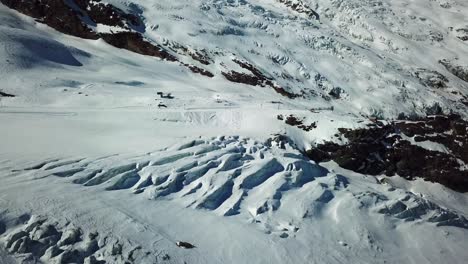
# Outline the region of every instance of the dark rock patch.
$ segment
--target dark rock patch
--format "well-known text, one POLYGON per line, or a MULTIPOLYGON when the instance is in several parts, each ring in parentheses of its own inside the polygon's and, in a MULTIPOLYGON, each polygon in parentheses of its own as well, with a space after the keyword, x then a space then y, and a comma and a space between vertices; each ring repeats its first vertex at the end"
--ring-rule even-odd
POLYGON ((129 29, 131 28, 133 29, 140 28, 144 25, 141 20, 138 16, 132 14, 128 14, 121 10, 109 4, 103 3, 97 3, 100 1, 78 0, 74 0, 82 13, 83 17, 85 12, 93 22, 97 24, 101 24, 129 29))
POLYGON ((285 123, 291 126, 293 126, 298 127, 298 128, 307 132, 311 131, 312 129, 317 128, 317 126, 316 122, 313 122, 309 125, 304 124, 304 120, 293 115, 290 115, 285 118, 283 115, 278 115, 277 118, 279 120, 284 120, 285 123))
POLYGON ((232 82, 246 84, 248 85, 265 87, 268 86, 272 87, 276 92, 286 97, 291 98, 295 98, 299 96, 299 95, 287 91, 283 88, 273 83, 272 79, 266 76, 258 69, 251 64, 247 62, 236 59, 232 60, 242 68, 247 70, 251 72, 251 74, 242 73, 236 71, 222 72, 222 75, 228 80, 232 82))
POLYGON ((463 41, 468 41, 468 28, 459 28, 455 30, 456 32, 457 38, 458 38, 463 41))
POLYGON ((1 236, 4 232, 5 234, 6 229, 6 225, 1 221, 0 222, 0 234, 1 236))
POLYGON ((186 67, 192 71, 194 73, 200 74, 204 76, 210 77, 210 78, 214 77, 214 74, 206 70, 196 66, 184 63, 181 64, 186 67))
POLYGON ((115 47, 128 50, 139 54, 151 56, 160 58, 169 61, 177 61, 177 58, 166 51, 162 48, 145 40, 141 34, 133 32, 118 32, 120 33, 108 34, 100 34, 103 40, 115 47))
POLYGON ((468 170, 463 168, 468 162, 468 122, 462 119, 457 114, 447 116, 430 116, 417 121, 397 121, 387 125, 356 129, 339 129, 340 135, 348 140, 347 144, 341 145, 331 142, 326 142, 306 152, 309 158, 318 162, 333 160, 342 167, 360 173, 374 175, 385 174, 389 176, 397 174, 408 179, 419 177, 432 182, 437 182, 454 190, 462 192, 468 192, 468 170), (427 149, 405 140, 402 135, 413 138, 415 142, 429 141, 443 145, 447 149, 447 153, 427 149))
POLYGON ((271 80, 271 78, 266 77, 261 71, 256 68, 251 64, 247 62, 236 59, 232 60, 241 67, 241 68, 246 69, 252 73, 255 76, 260 79, 265 80, 263 81, 271 80))
POLYGON ((0 0, 3 4, 12 9, 14 9, 24 14, 34 18, 43 23, 63 33, 87 39, 99 39, 98 35, 88 27, 82 19, 83 14, 69 6, 62 0, 49 0, 45 1, 35 0, 28 1, 8 0, 0 0))
POLYGON ((194 60, 199 62, 204 65, 209 65, 213 62, 208 53, 205 49, 197 50, 190 49, 187 47, 179 43, 175 42, 164 42, 163 45, 177 53, 183 55, 191 57, 194 60))
POLYGON ((462 80, 466 82, 468 82, 468 67, 464 67, 462 66, 456 65, 449 61, 444 59, 445 60, 439 60, 439 63, 443 65, 448 71, 462 80))
POLYGON ((211 59, 208 55, 204 50, 198 50, 196 51, 189 51, 189 54, 192 58, 193 59, 205 65, 207 65, 211 64, 211 59))
MULTIPOLYGON (((102 39, 109 44, 115 47, 128 50, 139 54, 156 57, 172 62, 179 61, 177 57, 162 47, 143 38, 144 25, 139 15, 126 13, 112 5, 100 1, 82 0, 34 0, 28 1, 6 0, 0 0, 3 4, 24 14, 30 16, 47 25, 63 33, 87 39, 102 39), (92 29, 97 23, 122 28, 123 32, 98 33, 92 29)), ((271 87, 278 93, 289 98, 295 98, 301 96, 290 92, 286 89, 275 84, 272 79, 268 77, 250 63, 235 59, 234 62, 251 73, 249 74, 235 71, 221 72, 228 81, 256 86, 271 87)), ((171 44, 168 48, 177 53, 188 56, 205 66, 213 63, 206 50, 193 50, 178 44, 171 44)), ((279 0, 283 3, 298 12, 304 13, 310 16, 314 15, 318 20, 318 14, 303 4, 299 5, 290 1, 279 0)), ((214 74, 198 66, 186 63, 180 63, 194 73, 213 78, 214 74)), ((339 96, 339 91, 335 91, 331 96, 339 96)))
POLYGON ((336 86, 327 78, 323 75, 319 73, 318 73, 314 76, 314 80, 318 88, 320 88, 323 92, 324 93, 320 95, 326 100, 329 101, 332 99, 344 99, 348 97, 350 97, 349 96, 343 88, 336 86))
POLYGON ((15 95, 7 93, 4 92, 0 90, 0 97, 15 97, 15 95))
POLYGON ((436 71, 420 68, 414 72, 415 77, 419 79, 420 83, 427 87, 439 89, 440 88, 446 88, 447 86, 448 81, 447 77, 436 71))
POLYGON ((247 84, 249 85, 256 86, 258 83, 260 86, 264 86, 263 81, 257 77, 252 75, 247 74, 234 71, 229 71, 231 72, 222 72, 222 75, 228 80, 232 82, 239 83, 247 84))
POLYGON ((192 244, 187 242, 182 241, 178 241, 176 244, 177 246, 182 248, 189 249, 195 248, 196 247, 192 244))
POLYGON ((157 45, 145 40, 139 32, 131 32, 132 29, 137 29, 143 27, 143 24, 138 16, 132 14, 128 14, 110 4, 98 3, 100 1, 80 0, 45 0, 41 1, 37 0, 30 1, 0 0, 3 4, 24 14, 35 18, 40 22, 45 24, 63 33, 87 39, 96 39, 101 38, 109 44, 118 48, 126 49, 140 54, 157 57, 170 61, 177 61, 176 57, 157 45), (120 27, 129 31, 114 33, 96 33, 87 25, 96 23, 120 27))
POLYGON ((315 19, 318 20, 320 19, 319 14, 311 8, 306 4, 305 4, 301 1, 282 0, 278 0, 278 1, 288 7, 294 11, 302 14, 306 14, 307 16, 315 19))

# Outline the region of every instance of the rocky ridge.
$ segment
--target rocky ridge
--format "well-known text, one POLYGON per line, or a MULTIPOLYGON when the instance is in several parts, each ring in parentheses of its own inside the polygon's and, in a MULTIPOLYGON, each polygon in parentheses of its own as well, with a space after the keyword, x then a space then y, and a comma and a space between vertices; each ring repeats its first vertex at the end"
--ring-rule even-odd
POLYGON ((384 174, 390 176, 397 175, 409 179, 421 177, 428 181, 437 182, 454 190, 462 192, 468 192, 468 138, 468 122, 462 119, 457 114, 447 116, 430 116, 412 121, 399 120, 385 123, 379 122, 367 128, 353 129, 340 129, 336 136, 343 139, 342 143, 327 142, 320 144, 306 152, 311 159, 320 162, 333 160, 341 167, 364 174, 377 175, 384 174))

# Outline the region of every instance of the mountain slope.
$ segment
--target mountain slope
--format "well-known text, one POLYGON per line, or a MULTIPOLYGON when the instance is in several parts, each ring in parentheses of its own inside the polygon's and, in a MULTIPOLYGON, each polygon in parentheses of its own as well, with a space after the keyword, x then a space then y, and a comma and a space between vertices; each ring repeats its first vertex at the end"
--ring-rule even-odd
MULTIPOLYGON (((464 114, 466 110, 467 82, 453 73, 452 67, 466 67, 468 62, 464 60, 467 49, 460 32, 464 32, 464 3, 441 4, 437 2, 406 4, 399 2, 366 1, 357 5, 352 2, 334 1, 330 3, 304 1, 299 7, 293 3, 301 1, 192 1, 188 3, 181 2, 163 1, 156 4, 151 1, 132 2, 115 0, 106 2, 114 6, 96 2, 80 1, 76 3, 57 1, 71 12, 77 12, 75 20, 68 20, 67 24, 78 24, 88 28, 85 32, 95 32, 90 38, 101 38, 112 45, 129 49, 141 53, 153 54, 141 48, 144 43, 136 37, 140 34, 150 43, 167 55, 154 55, 171 60, 176 60, 197 72, 204 71, 221 79, 273 88, 290 97, 294 97, 298 103, 311 102, 318 105, 331 105, 357 113, 393 117, 402 112, 419 114, 455 111, 464 114), (134 33, 124 38, 121 31, 134 33), (431 12, 451 19, 442 20, 431 12), (112 19, 106 19, 106 12, 111 14, 112 19), (440 60, 447 60, 448 66, 440 60)), ((43 8, 45 14, 39 19, 63 32, 88 38, 87 33, 80 33, 56 26, 56 22, 50 21, 60 10, 51 5, 43 8)), ((4 0, 7 4, 27 14, 31 7, 4 0)), ((205 83, 214 82, 208 78, 205 83)), ((37 18, 41 14, 31 14, 37 18)))
POLYGON ((0 0, 0 183, 0 263, 419 263, 464 262, 468 257, 464 247, 468 231, 468 162, 466 145, 468 136, 468 37, 467 4, 461 0, 409 1, 235 0, 229 1, 67 0, 16 1, 0 0))

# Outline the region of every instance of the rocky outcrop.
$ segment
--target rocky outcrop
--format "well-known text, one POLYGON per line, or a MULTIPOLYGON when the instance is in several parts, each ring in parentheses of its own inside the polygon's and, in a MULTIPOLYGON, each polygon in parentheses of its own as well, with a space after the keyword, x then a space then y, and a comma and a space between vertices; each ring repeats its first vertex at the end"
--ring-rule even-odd
POLYGON ((4 92, 0 90, 0 97, 15 97, 15 95, 7 93, 4 92))
POLYGON ((443 65, 448 71, 462 80, 466 82, 468 82, 468 67, 464 67, 459 65, 456 65, 449 61, 444 59, 445 60, 439 60, 439 63, 443 65))
POLYGON ((143 23, 139 17, 133 14, 129 14, 109 4, 105 3, 100 3, 100 1, 79 0, 75 0, 76 5, 81 9, 80 12, 82 12, 82 16, 88 16, 94 23, 98 24, 102 24, 110 26, 120 27, 125 29, 129 29, 131 28, 135 29, 143 26, 143 23))
POLYGON ((118 48, 126 49, 139 54, 157 57, 161 58, 168 61, 177 61, 177 58, 155 44, 153 44, 144 39, 141 34, 133 32, 118 32, 120 33, 108 34, 101 34, 102 39, 111 45, 118 48))
POLYGON ((455 30, 457 38, 458 38, 463 41, 468 41, 468 28, 459 28, 455 30))
POLYGON ((171 55, 160 47, 145 40, 141 34, 131 30, 143 26, 140 18, 132 14, 128 14, 117 8, 111 5, 88 0, 76 0, 66 1, 62 0, 30 1, 0 0, 3 4, 24 14, 35 18, 40 22, 45 24, 63 33, 87 39, 96 39, 101 38, 115 47, 127 49, 134 52, 146 55, 158 57, 170 61, 176 61, 175 57, 171 55), (94 31, 91 27, 97 24, 102 24, 121 28, 125 32, 111 33, 102 33, 94 31))
POLYGON ((207 50, 203 49, 198 50, 196 49, 190 48, 183 45, 174 41, 170 41, 166 40, 161 44, 178 54, 191 57, 194 60, 204 65, 209 65, 214 62, 213 61, 211 57, 210 59, 209 53, 207 50))
MULTIPOLYGON (((76 0, 64 1, 66 0, 26 1, 0 0, 3 4, 24 14, 36 18, 40 22, 45 24, 63 33, 87 39, 96 39, 100 38, 109 44, 115 47, 128 50, 140 54, 160 58, 167 61, 174 62, 179 61, 176 57, 162 47, 145 39, 141 33, 144 27, 143 23, 139 17, 133 14, 129 14, 109 4, 103 3, 99 1, 81 0, 76 0), (92 30, 90 26, 94 26, 100 24, 116 27, 123 30, 120 32, 101 33, 92 30)), ((194 59, 205 65, 210 64, 210 60, 207 54, 201 51, 189 51, 186 47, 184 50, 194 59)), ((204 76, 211 77, 215 76, 210 72, 197 66, 184 63, 180 64, 193 72, 204 76)))
POLYGON ((312 123, 308 125, 304 124, 304 119, 302 118, 297 117, 293 115, 288 115, 290 116, 284 117, 283 115, 279 115, 278 114, 277 119, 283 121, 288 125, 296 127, 307 132, 308 132, 318 127, 316 122, 312 122, 312 123))
POLYGON ((396 174, 409 179, 420 177, 433 182, 437 182, 457 191, 468 192, 468 122, 455 115, 448 116, 432 116, 416 121, 397 121, 387 125, 374 125, 373 127, 357 129, 339 129, 341 136, 347 139, 348 143, 341 145, 331 142, 327 142, 307 151, 307 155, 312 159, 318 162, 333 160, 342 167, 360 173, 374 175, 384 174, 391 176, 396 174), (431 148, 436 145, 439 149, 431 148))
MULTIPOLYGON (((206 50, 200 50, 189 48, 177 43, 166 41, 165 48, 146 39, 142 34, 144 30, 144 24, 138 15, 126 13, 112 5, 100 1, 82 0, 36 0, 30 1, 0 0, 3 4, 24 14, 30 16, 47 25, 63 33, 86 39, 102 39, 109 44, 115 47, 128 50, 139 54, 156 57, 171 62, 180 62, 181 66, 185 67, 194 73, 209 77, 214 77, 213 73, 199 66, 183 62, 177 58, 175 54, 189 57, 202 65, 210 65, 213 61, 206 50), (113 27, 107 32, 96 32, 97 24, 113 27)), ((232 70, 221 73, 228 81, 255 86, 270 87, 283 96, 294 98, 299 96, 274 83, 272 78, 268 77, 250 63, 235 59, 234 62, 244 69, 248 70, 250 74, 232 70)), ((298 5, 289 1, 280 1, 298 12, 314 15, 304 4, 298 5)))
POLYGON ((414 72, 415 77, 419 80, 421 84, 427 87, 439 89, 442 88, 446 88, 449 80, 445 76, 438 72, 437 71, 420 68, 414 72))
POLYGON ((247 70, 252 74, 243 73, 235 71, 223 72, 222 71, 222 75, 228 80, 232 82, 239 83, 247 84, 248 85, 265 87, 268 86, 274 89, 278 93, 289 98, 295 98, 299 96, 299 95, 288 92, 284 88, 277 85, 273 83, 272 79, 266 76, 258 69, 251 64, 245 61, 238 60, 237 59, 232 60, 242 68, 247 70))
POLYGON ((194 73, 200 74, 204 76, 211 77, 209 78, 215 77, 213 76, 215 75, 210 72, 197 66, 184 63, 181 64, 186 67, 194 73))
POLYGON ((28 1, 6 0, 0 0, 1 3, 24 14, 34 18, 43 23, 63 33, 87 39, 97 39, 99 38, 98 34, 89 28, 87 24, 81 18, 85 15, 79 11, 74 9, 68 5, 62 0, 49 0, 45 1, 35 0, 28 1))
POLYGON ((279 0, 277 1, 283 4, 292 10, 299 13, 307 15, 307 16, 315 19, 318 20, 320 19, 319 14, 311 8, 306 4, 299 0, 279 0))
POLYGON ((340 87, 336 86, 327 78, 318 72, 314 77, 315 82, 318 88, 319 88, 324 92, 321 97, 328 101, 332 99, 345 99, 349 98, 349 96, 346 92, 345 90, 340 87))

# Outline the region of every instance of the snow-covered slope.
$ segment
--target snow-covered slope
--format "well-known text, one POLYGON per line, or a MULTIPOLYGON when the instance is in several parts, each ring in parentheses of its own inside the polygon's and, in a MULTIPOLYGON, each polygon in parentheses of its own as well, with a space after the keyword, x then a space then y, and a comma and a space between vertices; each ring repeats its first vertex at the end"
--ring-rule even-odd
MULTIPOLYGON (((2 239, 9 251, 30 259, 39 256, 46 263, 59 263, 82 262, 84 258, 104 259, 109 263, 122 263, 126 261, 137 263, 171 262, 178 263, 319 263, 373 263, 377 262, 396 263, 460 261, 468 257, 462 243, 466 236, 468 221, 465 217, 467 196, 459 194, 450 199, 458 199, 459 205, 444 202, 450 192, 439 186, 432 186, 430 192, 417 193, 390 181, 381 183, 373 177, 367 177, 340 169, 331 163, 320 166, 306 159, 286 142, 279 138, 262 143, 248 138, 220 137, 209 139, 199 139, 178 144, 170 148, 137 156, 120 155, 91 158, 50 159, 21 165, 3 161, 2 193, 8 193, 5 200, 1 200, 2 207, 13 208, 2 214, 2 222, 9 229, 2 239), (179 249, 175 244, 181 240, 195 244, 195 249, 179 249), (439 199, 441 206, 431 201, 439 199)), ((410 183, 416 188, 423 183, 410 183)))
POLYGON ((468 194, 454 191, 467 172, 466 151, 468 99, 468 4, 461 0, 374 1, 272 0, 191 1, 109 0, 103 1, 69 0, 38 1, 35 9, 17 8, 26 1, 0 0, 0 29, 0 263, 178 263, 464 263, 468 257, 464 247, 468 233, 468 194), (389 119, 451 113, 458 115, 392 123, 389 119), (419 177, 446 184, 454 170, 459 178, 446 186, 423 181, 419 177), (196 246, 189 250, 176 246, 181 240, 196 246), (412 153, 430 153, 413 160, 412 153), (429 175, 417 175, 421 165, 429 175), (451 171, 446 164, 458 164, 451 171))
MULTIPOLYGON (((439 106, 446 112, 451 109, 464 114, 466 110, 467 83, 447 70, 440 60, 446 60, 452 65, 466 67, 467 44, 460 35, 466 30, 466 4, 462 1, 445 2, 433 1, 329 1, 302 1, 305 10, 312 10, 319 15, 312 15, 295 6, 296 1, 143 1, 110 0, 106 2, 140 18, 145 28, 140 30, 146 39, 164 48, 182 62, 204 69, 214 74, 213 78, 196 76, 190 77, 204 83, 195 85, 201 88, 229 86, 224 75, 234 71, 251 75, 248 69, 241 67, 236 61, 247 62, 273 81, 276 85, 297 96, 294 103, 299 107, 332 105, 345 111, 391 117, 395 117, 401 112, 422 114, 437 111, 439 106)), ((72 72, 68 71, 57 80, 49 80, 33 85, 38 89, 43 86, 67 87, 72 80, 75 87, 82 87, 91 83, 105 87, 114 86, 115 82, 93 78, 93 73, 114 72, 113 76, 121 76, 121 82, 146 86, 158 86, 182 78, 187 69, 176 70, 177 63, 160 63, 153 59, 143 58, 110 48, 100 40, 86 41, 60 36, 36 23, 24 23, 25 18, 13 18, 19 15, 4 14, 3 32, 3 56, 9 62, 2 72, 12 68, 28 69, 26 75, 32 74, 31 67, 36 63, 47 64, 51 67, 75 67, 72 72), (82 79, 67 80, 66 75, 81 72, 82 79), (36 28, 40 28, 42 39, 26 33, 31 31, 37 32, 36 28), (18 56, 15 50, 21 47, 24 54, 18 56), (118 68, 124 68, 127 75, 119 74, 118 68), (158 82, 151 83, 154 79, 154 75, 160 76, 158 82), (63 54, 48 51, 63 49, 63 54)), ((18 90, 18 80, 6 78, 3 90, 18 90)), ((89 26, 98 32, 110 32, 103 23, 89 26)), ((131 28, 116 28, 111 32, 131 31, 131 28)), ((34 76, 23 76, 22 81, 35 81, 34 76)), ((243 89, 255 90, 248 86, 243 89)))

